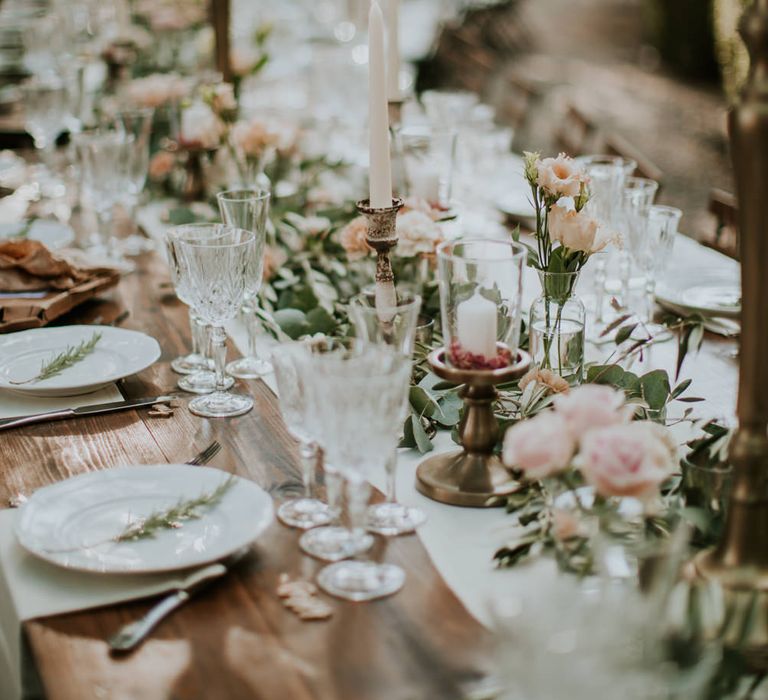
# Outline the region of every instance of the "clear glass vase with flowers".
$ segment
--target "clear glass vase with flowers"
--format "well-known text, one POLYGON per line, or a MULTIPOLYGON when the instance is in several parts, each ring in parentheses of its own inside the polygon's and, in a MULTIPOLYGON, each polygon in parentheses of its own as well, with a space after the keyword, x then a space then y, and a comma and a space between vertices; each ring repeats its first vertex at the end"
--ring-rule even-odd
POLYGON ((589 199, 589 180, 583 168, 573 159, 562 153, 555 158, 541 158, 539 153, 525 153, 525 176, 530 186, 536 218, 535 247, 530 249, 532 262, 540 277, 542 293, 531 305, 529 329, 531 352, 534 364, 540 368, 554 371, 573 385, 581 383, 583 371, 586 309, 574 292, 581 270, 592 255, 604 249, 611 241, 598 224, 584 209, 589 199))
POLYGON ((562 568, 584 574, 593 571, 596 556, 613 569, 609 574, 626 578, 638 576, 641 562, 650 535, 662 534, 666 529, 659 516, 661 512, 661 486, 674 472, 677 462, 677 447, 665 427, 649 421, 633 421, 634 406, 625 402, 624 393, 607 386, 588 384, 553 396, 553 408, 512 426, 504 437, 503 458, 507 467, 519 471, 527 481, 540 482, 545 504, 542 514, 548 537, 562 568))

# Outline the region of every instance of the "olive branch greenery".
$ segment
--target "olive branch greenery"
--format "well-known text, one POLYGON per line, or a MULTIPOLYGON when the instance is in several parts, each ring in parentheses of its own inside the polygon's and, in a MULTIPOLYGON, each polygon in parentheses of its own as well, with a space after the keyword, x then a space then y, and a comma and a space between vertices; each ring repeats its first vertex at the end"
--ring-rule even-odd
POLYGON ((219 503, 234 483, 234 477, 230 476, 213 490, 188 500, 180 500, 177 504, 163 510, 155 511, 146 516, 129 523, 122 532, 109 540, 117 543, 141 540, 155 537, 158 531, 169 529, 179 529, 184 521, 200 518, 200 509, 210 508, 219 503))
POLYGON ((77 346, 69 346, 62 352, 56 355, 48 361, 44 361, 41 365, 41 369, 37 375, 29 379, 21 381, 10 381, 11 384, 20 385, 42 381, 53 377, 80 362, 93 352, 95 348, 103 335, 99 332, 95 332, 90 338, 82 341, 77 346))

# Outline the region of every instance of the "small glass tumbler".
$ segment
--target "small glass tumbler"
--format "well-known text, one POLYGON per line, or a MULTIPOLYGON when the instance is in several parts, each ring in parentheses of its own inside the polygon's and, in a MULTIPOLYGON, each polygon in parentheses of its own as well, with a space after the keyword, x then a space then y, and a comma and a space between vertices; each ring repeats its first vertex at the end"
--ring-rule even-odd
MULTIPOLYGON (((270 203, 270 192, 265 189, 239 189, 217 193, 217 201, 222 218, 227 224, 253 232, 260 236, 265 235, 270 203)), ((259 357, 257 353, 257 344, 260 325, 257 314, 258 295, 262 282, 261 278, 251 280, 252 284, 248 287, 241 315, 247 326, 248 340, 248 355, 227 364, 226 370, 229 375, 240 378, 255 378, 268 374, 272 371, 272 365, 266 360, 259 357)))
POLYGON ((443 243, 437 249, 442 328, 448 360, 453 366, 463 369, 485 370, 506 367, 514 361, 518 346, 521 317, 523 272, 527 249, 518 243, 488 238, 466 238, 443 243))

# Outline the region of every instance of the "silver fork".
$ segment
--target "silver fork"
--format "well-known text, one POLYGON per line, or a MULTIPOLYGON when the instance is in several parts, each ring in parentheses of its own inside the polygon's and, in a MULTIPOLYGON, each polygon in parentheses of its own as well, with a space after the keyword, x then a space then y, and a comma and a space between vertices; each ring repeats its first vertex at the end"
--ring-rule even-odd
POLYGON ((219 453, 221 449, 221 444, 215 440, 214 441, 190 460, 186 462, 187 465, 200 466, 207 464, 213 457, 219 453))

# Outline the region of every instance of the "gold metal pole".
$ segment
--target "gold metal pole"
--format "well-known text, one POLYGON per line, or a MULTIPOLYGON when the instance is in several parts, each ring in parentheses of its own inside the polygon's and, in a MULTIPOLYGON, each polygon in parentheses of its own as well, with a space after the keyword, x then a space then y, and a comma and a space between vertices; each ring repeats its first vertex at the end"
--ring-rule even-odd
POLYGON ((230 52, 230 0, 210 0, 210 15, 215 37, 215 56, 217 69, 222 75, 225 82, 232 82, 232 74, 230 52))
POLYGON ((739 101, 729 114, 731 147, 738 194, 742 293, 740 372, 737 409, 739 425, 730 449, 730 459, 734 468, 734 482, 725 529, 720 542, 713 550, 702 553, 694 562, 697 571, 702 577, 720 580, 732 602, 747 601, 747 607, 757 611, 759 619, 746 642, 746 650, 761 666, 768 658, 768 282, 765 271, 768 264, 768 0, 756 0, 741 18, 740 31, 749 51, 751 62, 749 75, 739 101))

